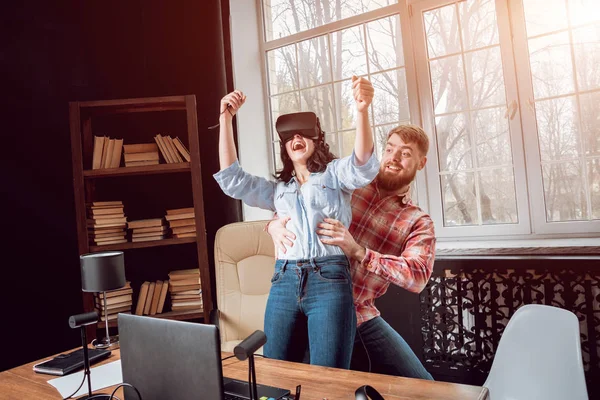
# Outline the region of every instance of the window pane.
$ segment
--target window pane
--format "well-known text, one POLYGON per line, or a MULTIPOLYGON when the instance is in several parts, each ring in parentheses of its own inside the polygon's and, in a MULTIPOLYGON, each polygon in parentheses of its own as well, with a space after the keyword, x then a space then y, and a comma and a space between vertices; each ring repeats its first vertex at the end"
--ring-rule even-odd
POLYGON ((351 80, 347 80, 345 81, 334 84, 336 106, 337 112, 336 111, 337 119, 337 129, 341 130, 353 128, 356 126, 357 110, 353 95, 351 80))
POLYGON ((388 5, 397 3, 397 0, 346 0, 340 8, 340 0, 263 0, 263 18, 265 29, 265 36, 267 41, 277 39, 320 26, 345 18, 383 7, 388 5))
POLYGON ((334 115, 332 87, 330 84, 306 90, 300 91, 301 103, 301 111, 312 111, 319 117, 321 126, 324 131, 328 133, 334 132, 334 115))
POLYGON ((471 52, 465 54, 466 73, 471 107, 476 108, 506 104, 503 73, 501 56, 499 46, 487 49, 471 52))
POLYGON ((568 162, 566 163, 556 163, 543 165, 543 182, 546 206, 546 216, 548 222, 557 221, 582 220, 587 219, 587 210, 586 197, 583 182, 580 162, 568 162))
POLYGON ((444 226, 473 225, 478 224, 477 207, 475 193, 474 174, 470 172, 441 175, 443 202, 444 226))
POLYGON ((408 96, 406 84, 405 68, 400 68, 395 70, 373 75, 371 77, 371 81, 373 85, 375 92, 372 104, 373 106, 373 116, 376 125, 401 121, 410 121, 410 115, 408 105, 408 96))
POLYGON ((587 155, 600 155, 600 92, 595 92, 591 93, 583 94, 580 97, 581 115, 581 126, 583 137, 585 153, 587 155))
POLYGON ((431 81, 435 114, 440 114, 458 111, 462 111, 466 109, 466 97, 465 80, 461 55, 430 61, 431 81))
POLYGON ((574 80, 573 69, 571 59, 571 51, 568 32, 551 35, 529 40, 529 47, 534 96, 536 99, 566 94, 573 93, 574 89, 574 80))
POLYGON ((600 21, 600 3, 596 0, 568 0, 569 8, 570 18, 572 25, 578 25, 590 22, 596 21, 600 21))
POLYGON ((566 16, 567 14, 565 0, 523 0, 525 14, 527 34, 530 37, 549 32, 567 28, 568 25, 566 16))
POLYGON ((579 136, 577 126, 577 108, 576 99, 574 96, 536 102, 536 114, 540 151, 542 162, 576 158, 580 155, 580 149, 579 136))
POLYGON ((479 186, 481 202, 480 201, 481 208, 482 222, 484 225, 493 224, 514 223, 518 222, 513 170, 510 168, 494 169, 479 171, 479 186))
POLYGON ((331 81, 331 74, 329 58, 329 48, 327 34, 316 38, 303 41, 298 44, 299 71, 300 79, 300 87, 303 88, 313 86, 331 81))
POLYGON ((284 92, 287 92, 298 88, 298 84, 297 79, 298 75, 295 45, 291 45, 267 52, 267 58, 269 78, 269 84, 270 94, 273 95, 284 92))
POLYGON ((437 147, 438 151, 440 172, 461 170, 471 168, 473 164, 471 152, 471 141, 466 122, 466 114, 457 114, 447 115, 436 118, 437 147))
POLYGON ((446 6, 423 13, 425 31, 427 39, 428 54, 429 58, 434 58, 449 54, 460 52, 460 43, 458 33, 458 19, 456 13, 456 8, 453 3, 452 5, 446 6))
POLYGON ((596 158, 587 162, 588 178, 591 195, 592 219, 600 219, 600 159, 596 158))
POLYGON ((495 7, 494 0, 468 0, 459 3, 459 10, 462 29, 464 50, 470 50, 492 45, 499 43, 495 7))
POLYGON ((367 74, 367 69, 363 30, 361 25, 344 30, 335 32, 330 35, 332 44, 333 70, 334 80, 340 80, 345 78, 349 78, 353 75, 359 76, 367 74))
POLYGON ((347 131, 341 132, 340 131, 342 152, 341 151, 340 157, 344 157, 350 155, 354 149, 354 145, 356 134, 356 130, 347 131))
MULTIPOLYGON (((575 61, 577 73, 578 86, 579 90, 588 90, 600 88, 600 24, 597 24, 573 30, 573 35, 575 55, 575 61)), ((598 7, 600 10, 600 3, 598 7)))
POLYGON ((334 133, 332 134, 326 134, 325 137, 326 143, 330 146, 330 150, 335 156, 339 157, 340 154, 338 140, 338 134, 334 133))
POLYGON ((505 108, 494 108, 477 111, 472 114, 474 135, 476 143, 477 161, 478 166, 483 167, 489 166, 512 165, 511 143, 510 139, 508 121, 504 116, 505 108))
POLYGON ((399 15, 394 15, 389 17, 377 20, 370 23, 366 24, 366 28, 369 51, 369 64, 371 73, 404 65, 400 20, 399 15))

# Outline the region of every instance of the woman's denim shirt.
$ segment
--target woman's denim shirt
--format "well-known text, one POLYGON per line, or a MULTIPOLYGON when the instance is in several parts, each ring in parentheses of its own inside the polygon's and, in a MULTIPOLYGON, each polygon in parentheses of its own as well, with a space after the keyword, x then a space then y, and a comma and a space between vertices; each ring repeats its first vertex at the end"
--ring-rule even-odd
POLYGON ((223 192, 229 196, 242 201, 249 206, 276 211, 279 217, 291 216, 291 220, 287 224, 287 228, 297 236, 293 247, 287 249, 286 253, 278 254, 279 259, 302 259, 343 254, 338 246, 323 244, 316 233, 317 225, 326 218, 337 219, 348 228, 351 221, 351 197, 353 190, 366 186, 374 179, 379 170, 379 163, 374 152, 365 165, 357 166, 354 151, 351 156, 331 161, 323 173, 311 173, 307 182, 300 186, 294 176, 289 182, 269 180, 246 173, 240 166, 238 161, 214 175, 223 192))

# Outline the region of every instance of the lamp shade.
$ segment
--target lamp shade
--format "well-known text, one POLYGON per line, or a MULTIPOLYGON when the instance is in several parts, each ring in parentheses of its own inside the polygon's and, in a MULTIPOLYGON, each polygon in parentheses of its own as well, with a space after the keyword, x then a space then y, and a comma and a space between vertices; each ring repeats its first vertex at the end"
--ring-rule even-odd
POLYGON ((85 292, 100 292, 114 290, 122 287, 126 284, 124 264, 124 253, 119 251, 113 251, 109 252, 101 252, 81 255, 80 260, 82 283, 82 290, 85 292))

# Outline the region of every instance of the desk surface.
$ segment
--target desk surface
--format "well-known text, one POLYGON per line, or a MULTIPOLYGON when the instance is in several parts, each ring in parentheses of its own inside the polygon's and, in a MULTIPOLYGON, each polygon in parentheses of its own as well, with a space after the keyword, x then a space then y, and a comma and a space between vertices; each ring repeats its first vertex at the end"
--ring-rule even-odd
MULTIPOLYGON (((354 399, 354 390, 361 385, 368 384, 376 388, 386 399, 418 400, 486 400, 488 395, 487 388, 443 382, 435 382, 352 371, 287 362, 256 357, 255 360, 258 383, 290 389, 294 394, 296 385, 302 384, 302 400, 323 399, 354 399)), ((56 377, 33 372, 33 365, 42 360, 38 360, 0 373, 0 400, 9 399, 33 400, 44 399, 61 399, 59 393, 47 381, 56 377)), ((223 374, 228 377, 243 380, 248 378, 248 364, 234 358, 223 361, 223 374)), ((118 360, 120 356, 119 350, 115 350, 108 359, 92 366, 93 367, 118 360)), ((104 389, 99 392, 110 393, 113 389, 104 389)), ((122 399, 122 393, 116 393, 122 399)), ((223 353, 224 357, 231 354, 223 353)))

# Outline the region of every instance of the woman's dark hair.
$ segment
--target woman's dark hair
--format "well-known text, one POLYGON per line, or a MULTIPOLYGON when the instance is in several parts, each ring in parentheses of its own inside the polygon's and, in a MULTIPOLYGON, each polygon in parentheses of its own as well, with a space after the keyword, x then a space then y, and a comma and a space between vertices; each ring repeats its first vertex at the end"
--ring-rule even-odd
MULTIPOLYGON (((324 141, 324 132, 320 139, 314 140, 315 148, 314 152, 307 161, 307 169, 312 173, 325 172, 328 163, 337 158, 330 150, 329 145, 324 141)), ((280 153, 283 169, 275 173, 275 178, 282 181, 287 182, 293 177, 294 167, 285 147, 285 143, 280 142, 280 153)))

